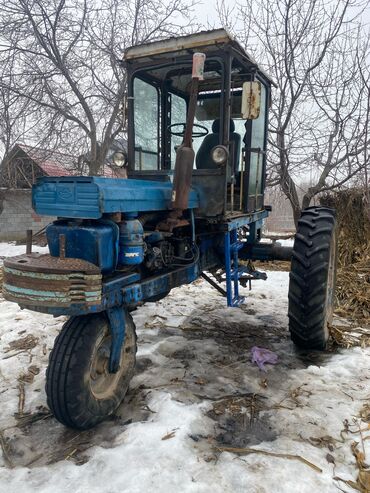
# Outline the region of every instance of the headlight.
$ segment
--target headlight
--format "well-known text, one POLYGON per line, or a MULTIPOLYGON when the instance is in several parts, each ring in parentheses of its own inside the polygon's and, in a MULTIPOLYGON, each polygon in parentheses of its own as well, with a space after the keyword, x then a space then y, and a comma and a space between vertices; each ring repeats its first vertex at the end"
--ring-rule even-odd
POLYGON ((127 156, 124 152, 120 151, 116 151, 113 155, 112 159, 114 164, 118 167, 122 167, 126 166, 127 162, 127 156))
POLYGON ((218 165, 222 165, 222 164, 226 163, 227 160, 229 155, 228 149, 224 146, 220 145, 214 147, 211 151, 211 157, 214 162, 218 165))

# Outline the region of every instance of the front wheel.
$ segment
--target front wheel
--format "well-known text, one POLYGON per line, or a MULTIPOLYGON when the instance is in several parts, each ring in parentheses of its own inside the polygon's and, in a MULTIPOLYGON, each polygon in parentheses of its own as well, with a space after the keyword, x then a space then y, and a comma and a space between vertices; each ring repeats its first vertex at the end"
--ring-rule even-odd
POLYGON ((56 340, 52 351, 50 355, 49 364, 46 374, 46 384, 47 402, 49 407, 58 421, 67 426, 78 429, 86 429, 92 427, 114 412, 124 398, 134 371, 136 355, 136 339, 135 328, 131 315, 126 311, 125 316, 125 338, 121 353, 120 365, 117 373, 108 373, 111 339, 111 333, 108 318, 105 313, 73 317, 66 322, 56 340))
POLYGON ((292 341, 298 346, 305 349, 325 349, 329 336, 328 324, 332 321, 335 291, 337 256, 337 245, 335 211, 325 207, 311 207, 304 210, 299 221, 293 249, 289 289, 289 307, 288 311, 290 332, 292 341))

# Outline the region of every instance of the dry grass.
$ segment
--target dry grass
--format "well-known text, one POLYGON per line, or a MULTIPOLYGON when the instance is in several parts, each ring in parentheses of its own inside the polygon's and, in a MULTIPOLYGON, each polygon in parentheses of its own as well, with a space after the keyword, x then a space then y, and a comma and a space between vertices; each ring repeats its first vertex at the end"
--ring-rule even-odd
POLYGON ((285 271, 289 272, 291 269, 291 262, 289 261, 276 260, 272 261, 257 261, 253 263, 253 264, 257 270, 261 270, 262 271, 266 270, 269 271, 285 271))
POLYGON ((365 347, 370 345, 370 327, 368 328, 349 326, 330 326, 330 333, 333 340, 340 346, 347 348, 355 346, 365 347))
POLYGON ((39 339, 33 335, 31 334, 30 334, 26 336, 9 342, 9 343, 8 347, 4 349, 4 352, 7 353, 11 351, 28 351, 32 349, 37 346, 39 339))
POLYGON ((338 307, 337 311, 338 315, 348 318, 363 326, 370 326, 370 204, 368 204, 363 190, 353 189, 338 192, 334 194, 328 194, 321 198, 321 204, 336 208, 337 213, 338 227, 338 253, 337 294, 338 307))
POLYGON ((337 314, 353 320, 362 325, 370 325, 370 246, 368 252, 364 252, 364 256, 362 260, 355 263, 349 266, 339 268, 337 276, 337 287, 336 294, 338 302, 337 314))
POLYGON ((313 463, 309 461, 303 457, 299 455, 284 453, 277 453, 260 449, 252 448, 227 447, 226 447, 216 447, 216 450, 223 452, 229 452, 241 455, 257 454, 264 455, 272 457, 282 458, 292 460, 296 460, 301 462, 308 466, 317 472, 322 474, 322 469, 313 463))
POLYGON ((335 208, 339 227, 338 236, 339 240, 338 247, 338 260, 340 268, 344 268, 352 265, 364 261, 364 254, 368 256, 368 263, 370 259, 370 204, 366 203, 365 192, 359 189, 343 190, 333 194, 327 194, 320 199, 321 204, 335 208))

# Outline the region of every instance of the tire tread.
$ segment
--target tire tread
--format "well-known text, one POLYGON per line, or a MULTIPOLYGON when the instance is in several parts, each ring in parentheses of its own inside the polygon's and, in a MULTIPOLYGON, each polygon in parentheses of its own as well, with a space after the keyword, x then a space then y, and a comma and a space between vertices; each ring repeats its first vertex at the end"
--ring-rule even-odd
MULTIPOLYGON (((45 387, 48 406, 57 420, 63 424, 72 428, 83 429, 91 427, 91 424, 84 425, 81 419, 81 410, 77 411, 78 404, 75 400, 71 398, 71 383, 69 378, 72 373, 77 372, 82 368, 81 357, 86 359, 89 355, 87 353, 90 340, 98 329, 96 325, 106 320, 103 314, 88 315, 72 317, 64 323, 61 331, 55 340, 54 345, 49 357, 49 364, 46 371, 46 382, 45 387)), ((90 423, 94 418, 86 408, 86 423, 90 423)), ((132 318, 129 314, 129 323, 133 324, 132 318)), ((135 346, 134 351, 136 354, 136 333, 135 336, 135 346)), ((77 389, 72 389, 75 393, 77 389)))
POLYGON ((289 288, 289 302, 288 315, 291 338, 296 345, 305 349, 325 349, 327 342, 327 330, 324 326, 326 318, 325 316, 328 270, 332 237, 335 233, 335 210, 325 207, 313 206, 303 211, 298 223, 298 227, 293 249, 289 288))

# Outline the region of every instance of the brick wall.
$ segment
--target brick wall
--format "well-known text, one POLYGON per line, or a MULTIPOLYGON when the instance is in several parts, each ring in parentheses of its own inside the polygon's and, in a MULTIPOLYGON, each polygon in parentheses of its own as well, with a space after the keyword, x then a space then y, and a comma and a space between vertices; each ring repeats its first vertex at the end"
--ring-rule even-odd
POLYGON ((35 213, 32 208, 31 190, 17 189, 19 190, 0 189, 0 241, 20 240, 25 239, 27 229, 32 229, 34 234, 39 231, 53 220, 53 218, 44 216, 40 216, 35 213))

